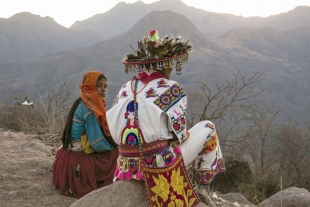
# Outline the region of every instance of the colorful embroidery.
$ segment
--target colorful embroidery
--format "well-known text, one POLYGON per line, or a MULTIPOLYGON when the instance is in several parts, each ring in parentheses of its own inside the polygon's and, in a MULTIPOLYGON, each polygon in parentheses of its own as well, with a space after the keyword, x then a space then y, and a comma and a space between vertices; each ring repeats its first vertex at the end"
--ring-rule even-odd
POLYGON ((168 82, 163 79, 162 79, 156 83, 158 84, 157 88, 166 88, 170 86, 166 83, 168 82))
POLYGON ((202 157, 200 157, 197 163, 197 169, 201 169, 204 164, 204 161, 202 157))
POLYGON ((181 97, 185 96, 185 93, 183 89, 179 84, 175 83, 169 88, 161 95, 154 101, 154 105, 155 104, 165 112, 178 101, 181 97))
POLYGON ((161 154, 161 156, 166 166, 170 165, 174 160, 174 156, 170 150, 168 149, 164 150, 161 154))
POLYGON ((121 140, 122 144, 127 145, 133 146, 134 145, 138 145, 139 141, 139 137, 138 136, 140 135, 142 139, 141 141, 143 144, 144 140, 143 135, 141 130, 139 130, 135 119, 134 105, 134 101, 130 101, 127 106, 126 111, 124 115, 126 120, 126 125, 123 130, 121 135, 122 139, 121 140))
POLYGON ((127 92, 128 91, 123 90, 120 97, 123 98, 127 98, 128 97, 127 92))
POLYGON ((119 95, 117 94, 114 99, 112 106, 116 105, 118 103, 119 99, 119 95))
POLYGON ((129 159, 128 160, 128 171, 129 171, 134 174, 138 171, 139 171, 139 159, 135 158, 131 158, 129 159))
POLYGON ((149 156, 144 156, 144 159, 143 160, 145 165, 149 167, 157 167, 156 159, 156 155, 151 155, 149 156))
POLYGON ((218 144, 218 137, 216 132, 211 134, 213 134, 213 136, 206 142, 205 142, 204 146, 201 152, 200 151, 200 155, 207 154, 211 152, 217 148, 218 144))
POLYGON ((151 206, 183 206, 189 207, 196 206, 200 202, 199 199, 191 185, 191 184, 187 176, 183 161, 183 157, 179 156, 177 160, 173 164, 168 167, 160 168, 155 169, 143 167, 145 182, 147 189, 150 205, 151 206))
POLYGON ((210 124, 212 123, 207 123, 205 126, 205 128, 215 129, 214 125, 210 124))
POLYGON ((162 151, 170 151, 168 148, 168 141, 166 140, 164 141, 158 141, 150 143, 146 143, 142 145, 143 153, 143 159, 140 158, 140 151, 138 145, 134 146, 122 145, 119 146, 119 153, 120 155, 118 161, 118 166, 114 174, 114 178, 122 180, 127 179, 129 180, 131 179, 142 180, 143 178, 142 167, 147 166, 151 168, 161 167, 165 163, 160 162, 159 167, 157 161, 158 160, 162 160, 162 151))
POLYGON ((156 97, 159 95, 157 94, 156 93, 156 92, 152 86, 148 91, 145 92, 146 96, 146 98, 152 97, 156 97))
POLYGON ((211 170, 201 169, 197 169, 196 171, 196 175, 198 182, 198 184, 210 184, 214 177, 218 174, 226 170, 225 169, 223 158, 222 160, 222 158, 217 161, 217 163, 216 168, 211 170))
POLYGON ((173 111, 178 117, 180 114, 180 112, 176 111, 176 109, 173 110, 173 111))
POLYGON ((175 120, 174 116, 170 117, 171 119, 171 124, 173 128, 177 134, 184 130, 186 127, 186 112, 183 113, 183 114, 176 119, 175 120))
POLYGON ((131 146, 136 145, 138 145, 138 129, 132 128, 128 128, 124 129, 124 130, 122 134, 122 144, 131 145, 131 146))

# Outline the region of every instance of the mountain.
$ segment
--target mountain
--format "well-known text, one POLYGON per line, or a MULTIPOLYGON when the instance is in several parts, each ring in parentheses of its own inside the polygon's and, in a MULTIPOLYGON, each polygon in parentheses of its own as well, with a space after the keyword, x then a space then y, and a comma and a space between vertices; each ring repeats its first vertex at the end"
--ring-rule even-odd
POLYGON ((141 1, 137 1, 136 3, 128 4, 124 2, 119 3, 110 10, 102 14, 98 14, 86 20, 76 22, 69 28, 74 29, 86 29, 102 34, 103 38, 106 39, 122 34, 131 28, 142 18, 153 11, 160 11, 169 10, 184 15, 197 27, 204 33, 218 34, 222 34, 232 27, 242 25, 244 18, 228 14, 220 14, 209 12, 203 10, 188 6, 180 0, 161 0, 150 4, 146 4, 141 1))
MULTIPOLYGON (((153 11, 140 20, 124 34, 107 40, 91 46, 46 56, 29 63, 19 64, 14 63, 0 64, 0 73, 5 75, 0 77, 0 90, 2 91, 1 102, 20 91, 34 99, 38 96, 36 90, 45 91, 50 82, 59 82, 65 74, 69 74, 71 78, 76 78, 79 83, 84 73, 90 70, 102 70, 109 79, 109 93, 107 97, 107 105, 110 107, 116 93, 124 83, 131 79, 132 75, 124 74, 124 68, 121 62, 126 53, 133 53, 130 45, 137 48, 137 42, 142 36, 146 36, 149 30, 157 29, 161 37, 165 35, 176 37, 180 35, 185 39, 189 39, 194 50, 189 55, 189 62, 183 66, 182 75, 178 76, 173 73, 172 78, 182 84, 186 91, 197 90, 196 81, 207 83, 212 86, 225 84, 238 70, 249 75, 259 72, 264 72, 265 81, 259 87, 267 87, 261 98, 274 101, 291 110, 286 110, 285 114, 304 119, 308 117, 306 113, 310 88, 309 79, 310 79, 309 62, 305 55, 301 56, 303 52, 309 54, 307 48, 303 47, 301 43, 286 35, 287 32, 280 32, 267 28, 258 29, 248 28, 243 28, 232 30, 220 37, 202 33, 190 20, 183 15, 169 11, 153 11)), ((297 37, 299 33, 298 30, 294 30, 297 37)), ((75 95, 78 96, 78 88, 75 95)))
MULTIPOLYGON (((240 45, 249 49, 274 58, 288 59, 292 62, 309 61, 310 48, 305 46, 303 43, 294 38, 295 34, 290 36, 285 33, 278 32, 268 27, 262 28, 239 28, 233 29, 226 33, 222 37, 228 40, 237 42, 240 45)), ((301 32, 297 32, 298 35, 301 32)), ((309 35, 308 38, 309 41, 309 35)))
POLYGON ((103 39, 106 39, 120 35, 124 33, 146 15, 153 11, 160 11, 169 10, 184 15, 202 32, 217 35, 222 35, 229 31, 230 29, 240 27, 251 27, 260 28, 269 27, 278 31, 282 31, 295 28, 306 25, 310 23, 310 7, 304 6, 300 6, 288 12, 270 16, 265 18, 261 17, 252 17, 246 18, 239 16, 228 14, 221 14, 207 11, 188 6, 180 0, 160 0, 150 4, 146 4, 140 1, 130 4, 123 2, 118 4, 110 10, 102 14, 98 14, 85 20, 76 22, 70 27, 71 29, 90 30, 101 34, 103 39))
POLYGON ((298 42, 305 47, 310 48, 310 38, 309 40, 310 34, 310 22, 308 25, 304 25, 297 28, 287 30, 282 32, 284 35, 293 39, 298 42))
POLYGON ((91 45, 100 41, 100 36, 91 31, 78 31, 65 28, 58 24, 50 17, 41 17, 38 15, 34 15, 30 13, 24 12, 15 15, 7 19, 0 19, 0 62, 26 62, 35 60, 37 58, 47 54, 56 53, 62 51, 75 49, 91 45))

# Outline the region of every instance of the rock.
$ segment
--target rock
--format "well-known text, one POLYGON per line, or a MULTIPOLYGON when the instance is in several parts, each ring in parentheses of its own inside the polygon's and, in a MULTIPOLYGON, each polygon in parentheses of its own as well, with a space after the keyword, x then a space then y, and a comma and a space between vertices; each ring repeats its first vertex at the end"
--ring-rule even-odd
MULTIPOLYGON (((147 194, 144 184, 141 182, 132 180, 130 181, 119 181, 107 186, 93 191, 81 198, 74 202, 70 207, 96 206, 100 206, 119 207, 119 206, 126 207, 148 207, 149 205, 147 194)), ((201 203, 195 206, 198 207, 209 207, 202 203, 201 203)))
POLYGON ((303 188, 291 187, 281 192, 281 191, 267 199, 262 202, 257 206, 259 207, 309 207, 310 205, 310 195, 309 191, 303 188), (281 199, 282 201, 282 206, 281 203, 281 199))
POLYGON ((46 154, 50 155, 52 154, 51 150, 46 147, 45 145, 32 142, 28 142, 24 144, 20 147, 25 148, 30 148, 38 150, 46 153, 46 154))
POLYGON ((44 175, 48 173, 48 171, 44 169, 33 169, 28 171, 31 175, 35 176, 40 175, 44 175))
POLYGON ((220 194, 216 196, 225 200, 233 203, 237 202, 239 204, 251 206, 257 206, 255 205, 254 205, 243 196, 242 194, 238 193, 230 193, 226 194, 220 194))
POLYGON ((53 162, 53 160, 39 157, 33 157, 29 158, 22 158, 19 160, 21 165, 25 168, 23 169, 31 168, 31 169, 35 168, 48 169, 52 166, 53 162))

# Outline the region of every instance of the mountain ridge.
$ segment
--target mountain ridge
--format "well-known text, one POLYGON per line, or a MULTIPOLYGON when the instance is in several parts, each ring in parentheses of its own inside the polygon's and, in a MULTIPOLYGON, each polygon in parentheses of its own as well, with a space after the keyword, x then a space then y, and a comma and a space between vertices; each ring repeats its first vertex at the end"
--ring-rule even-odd
MULTIPOLYGON (((4 92, 1 101, 21 89, 30 97, 37 97, 35 87, 42 91, 47 90, 47 83, 60 81, 66 72, 72 78, 81 79, 84 73, 90 70, 102 70, 108 78, 110 91, 107 97, 107 103, 109 107, 121 85, 131 79, 132 75, 125 75, 121 61, 126 53, 132 53, 131 45, 137 49, 137 42, 142 36, 146 36, 149 30, 157 29, 161 37, 167 35, 176 37, 180 35, 185 39, 189 39, 193 47, 193 51, 189 55, 189 62, 183 66, 182 76, 176 76, 173 71, 172 78, 181 83, 187 91, 196 90, 195 85, 197 81, 205 82, 211 85, 223 84, 238 71, 250 75, 260 71, 266 74, 266 81, 260 87, 267 87, 262 99, 274 99, 292 109, 299 116, 305 118, 305 112, 308 102, 309 80, 310 76, 308 68, 309 60, 298 61, 298 54, 291 51, 285 51, 290 57, 270 55, 273 51, 270 44, 257 45, 263 48, 249 48, 251 44, 255 46, 257 39, 250 39, 249 46, 241 43, 246 36, 240 36, 240 41, 233 41, 225 36, 221 37, 202 33, 188 18, 183 15, 166 10, 152 12, 140 20, 129 30, 123 34, 87 47, 44 56, 32 62, 21 64, 0 64, 0 72, 7 75, 0 78, 0 89, 4 92)), ((248 28, 253 30, 256 36, 260 37, 262 42, 269 42, 264 33, 271 34, 271 38, 282 40, 278 45, 289 43, 293 46, 285 48, 300 48, 300 43, 286 36, 281 32, 270 29, 258 29, 248 28)), ((290 35, 294 36, 293 31, 298 32, 298 30, 293 30, 290 35)), ((288 116, 293 114, 287 112, 288 116)), ((233 29, 230 34, 234 33, 233 29)))
POLYGON ((26 62, 34 60, 39 57, 48 54, 74 49, 91 45, 102 40, 100 36, 91 31, 75 31, 64 27, 58 24, 51 17, 41 17, 38 15, 34 15, 28 12, 24 12, 22 13, 16 14, 7 19, 0 19, 0 50, 1 54, 0 58, 0 62, 26 62))

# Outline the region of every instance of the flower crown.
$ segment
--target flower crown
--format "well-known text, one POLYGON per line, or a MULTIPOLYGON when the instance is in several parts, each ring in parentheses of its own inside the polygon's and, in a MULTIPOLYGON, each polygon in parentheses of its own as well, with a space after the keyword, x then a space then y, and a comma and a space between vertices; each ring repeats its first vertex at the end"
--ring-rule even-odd
POLYGON ((175 67, 177 75, 181 74, 182 64, 188 62, 188 52, 191 51, 191 47, 189 44, 189 40, 181 39, 181 37, 175 38, 177 39, 169 38, 167 35, 160 39, 157 30, 151 30, 147 37, 142 37, 138 42, 138 49, 135 49, 130 45, 134 52, 134 54, 126 54, 122 62, 125 67, 125 73, 132 73, 151 72, 164 69, 163 68, 175 67))

